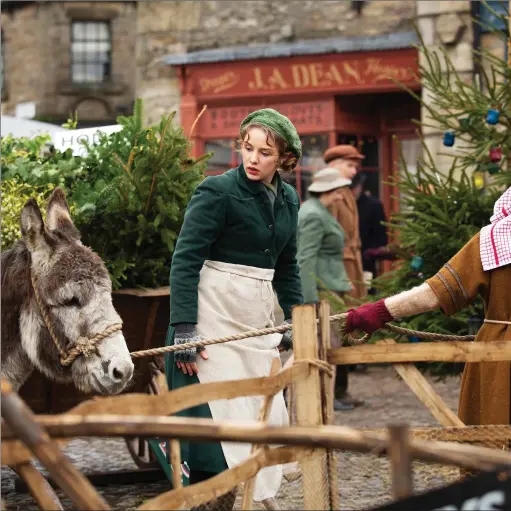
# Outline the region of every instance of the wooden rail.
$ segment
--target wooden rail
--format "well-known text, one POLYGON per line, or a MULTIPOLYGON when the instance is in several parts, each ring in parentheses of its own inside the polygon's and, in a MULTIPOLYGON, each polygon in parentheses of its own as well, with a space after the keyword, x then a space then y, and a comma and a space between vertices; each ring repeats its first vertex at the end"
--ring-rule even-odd
MULTIPOLYGON (((375 433, 342 426, 307 426, 275 427, 258 424, 218 423, 210 419, 194 419, 175 417, 114 416, 104 415, 78 416, 63 415, 59 416, 36 416, 37 423, 44 427, 51 437, 87 437, 91 436, 116 437, 140 436, 190 439, 207 442, 212 440, 307 447, 350 450, 361 452, 386 452, 389 440, 388 433, 375 433)), ((511 453, 481 447, 461 445, 444 442, 410 439, 410 455, 420 460, 478 469, 491 469, 498 465, 511 466, 511 453)), ((4 426, 2 430, 2 443, 7 443, 16 437, 16 433, 4 426)))
POLYGON ((376 344, 342 347, 328 352, 328 363, 342 365, 348 364, 394 363, 422 362, 483 362, 506 361, 511 360, 511 341, 471 342, 446 342, 397 343, 390 345, 380 343, 376 344))

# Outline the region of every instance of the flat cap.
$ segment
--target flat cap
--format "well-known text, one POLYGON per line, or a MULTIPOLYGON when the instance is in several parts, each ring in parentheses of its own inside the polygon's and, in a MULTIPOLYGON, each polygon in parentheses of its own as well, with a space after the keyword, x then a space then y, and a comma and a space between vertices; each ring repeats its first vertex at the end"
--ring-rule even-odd
POLYGON ((325 151, 324 155, 324 159, 325 163, 329 163, 331 161, 335 159, 341 158, 346 159, 354 159, 361 160, 365 158, 365 156, 358 152, 358 150, 354 146, 347 144, 334 146, 325 151))

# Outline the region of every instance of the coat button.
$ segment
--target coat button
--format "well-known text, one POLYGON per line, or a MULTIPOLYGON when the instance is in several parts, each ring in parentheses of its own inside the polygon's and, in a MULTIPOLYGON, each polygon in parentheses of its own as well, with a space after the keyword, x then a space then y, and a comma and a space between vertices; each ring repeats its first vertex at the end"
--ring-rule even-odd
POLYGON ((273 231, 274 226, 272 225, 274 224, 270 224, 268 227, 269 230, 272 231, 273 231))
POLYGON ((269 255, 270 254, 270 250, 269 249, 265 249, 264 252, 265 254, 269 255))

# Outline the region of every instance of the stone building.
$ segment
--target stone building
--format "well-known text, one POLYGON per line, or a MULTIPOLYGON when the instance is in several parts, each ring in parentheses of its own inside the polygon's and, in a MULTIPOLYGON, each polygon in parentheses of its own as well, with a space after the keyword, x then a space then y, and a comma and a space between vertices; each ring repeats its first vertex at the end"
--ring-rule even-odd
MULTIPOLYGON (((428 121, 427 110, 400 89, 392 79, 403 82, 430 101, 413 75, 419 71, 420 57, 414 47, 418 41, 412 24, 416 22, 421 36, 430 48, 446 51, 463 77, 472 81, 479 70, 474 68, 473 50, 484 46, 502 54, 504 46, 472 21, 473 17, 490 15, 481 2, 431 0, 325 1, 275 2, 256 0, 250 2, 194 0, 187 2, 140 2, 138 8, 137 45, 137 95, 145 99, 147 120, 154 121, 164 112, 175 109, 186 134, 191 132, 195 152, 214 151, 209 173, 221 172, 238 163, 234 142, 239 121, 250 110, 264 106, 272 106, 291 116, 303 136, 304 156, 294 181, 302 197, 311 173, 323 164, 321 154, 326 146, 341 142, 355 143, 366 155, 364 170, 370 190, 382 198, 388 213, 399 208, 394 190, 381 184, 397 173, 397 139, 400 143, 411 171, 422 150, 413 118, 428 121), (194 126, 195 121, 205 105, 206 110, 194 126)), ((440 132, 425 126, 421 132, 440 169, 448 166, 440 132)))
POLYGON ((237 164, 238 156, 234 146, 238 124, 250 110, 269 105, 290 116, 302 135, 304 154, 297 174, 289 177, 303 198, 312 172, 323 166, 322 153, 330 145, 343 142, 357 144, 367 156, 364 165, 368 185, 374 194, 381 195, 390 211, 396 207, 390 192, 382 187, 382 181, 390 176, 398 148, 392 136, 414 139, 408 144, 414 149, 417 145, 411 118, 420 116, 420 105, 385 76, 389 75, 419 91, 421 86, 413 74, 417 72, 417 53, 412 45, 418 41, 411 25, 417 13, 415 1, 324 1, 276 2, 257 0, 248 2, 203 0, 184 2, 142 2, 138 4, 137 67, 137 94, 145 99, 147 120, 152 121, 171 109, 178 111, 178 119, 188 135, 203 106, 208 107, 195 126, 192 135, 195 152, 214 151, 208 172, 221 172, 237 164))
POLYGON ((135 56, 137 15, 136 2, 9 2, 3 1, 1 14, 2 42, 2 113, 9 115, 24 114, 27 110, 38 119, 60 124, 77 111, 80 126, 107 124, 113 124, 118 114, 127 114, 132 111, 135 94, 135 56))
MULTIPOLYGON (((429 102, 415 75, 421 59, 413 45, 418 42, 412 23, 415 22, 428 47, 446 50, 460 73, 471 81, 477 73, 472 57, 473 49, 484 47, 503 55, 502 42, 471 21, 473 16, 489 15, 480 2, 433 0, 308 0, 273 2, 269 0, 189 0, 185 1, 104 2, 2 2, 2 57, 3 67, 2 112, 11 115, 29 103, 36 105, 36 118, 61 123, 76 109, 81 124, 109 124, 121 113, 130 113, 135 96, 144 98, 146 122, 155 123, 163 113, 177 110, 176 120, 188 135, 204 106, 208 106, 191 133, 195 153, 214 151, 208 172, 222 172, 239 161, 233 146, 239 121, 249 110, 270 105, 291 116, 302 134, 305 152, 297 176, 291 177, 303 197, 311 172, 322 166, 321 154, 326 146, 340 142, 355 143, 366 155, 364 170, 369 188, 383 199, 388 213, 400 207, 391 188, 381 184, 397 172, 397 138, 411 169, 422 149, 412 119, 427 121, 427 111, 392 81, 404 82, 429 102)), ((440 168, 446 164, 441 134, 424 125, 422 133, 440 168)))

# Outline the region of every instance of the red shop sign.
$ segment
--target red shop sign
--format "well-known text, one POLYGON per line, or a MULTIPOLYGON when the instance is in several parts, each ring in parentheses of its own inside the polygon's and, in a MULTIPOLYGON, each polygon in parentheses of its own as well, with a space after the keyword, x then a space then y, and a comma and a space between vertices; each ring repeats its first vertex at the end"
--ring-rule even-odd
POLYGON ((415 49, 382 52, 320 55, 305 57, 298 57, 227 63, 203 64, 191 65, 187 67, 186 91, 203 101, 213 99, 244 97, 258 97, 325 92, 339 93, 344 92, 371 91, 399 89, 393 80, 412 86, 419 84, 417 53, 415 49))

